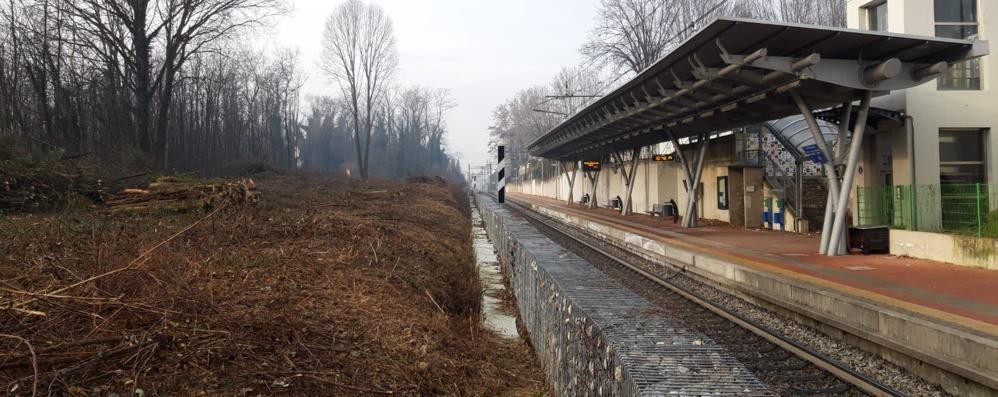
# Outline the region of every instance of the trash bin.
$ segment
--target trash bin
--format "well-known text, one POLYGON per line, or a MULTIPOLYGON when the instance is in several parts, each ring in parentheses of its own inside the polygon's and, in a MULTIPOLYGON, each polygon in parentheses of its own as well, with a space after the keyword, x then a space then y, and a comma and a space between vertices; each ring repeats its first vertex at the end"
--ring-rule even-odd
POLYGON ((849 228, 849 242, 850 249, 860 249, 864 254, 877 253, 889 254, 889 228, 886 226, 857 226, 849 228))

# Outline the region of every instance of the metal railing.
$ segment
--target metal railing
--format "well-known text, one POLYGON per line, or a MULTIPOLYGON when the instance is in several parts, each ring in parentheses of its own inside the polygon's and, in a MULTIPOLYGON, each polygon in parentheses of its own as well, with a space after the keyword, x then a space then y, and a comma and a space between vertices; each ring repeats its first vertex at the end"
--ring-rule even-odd
POLYGON ((998 210, 991 210, 998 208, 997 189, 993 186, 986 184, 967 184, 909 185, 860 187, 857 190, 857 225, 884 225, 901 229, 969 235, 980 237, 998 238, 998 210))
POLYGON ((753 149, 749 150, 736 151, 736 162, 738 165, 749 166, 763 166, 765 162, 764 160, 765 152, 761 150, 757 149, 753 149))
POLYGON ((764 157, 765 165, 764 180, 769 183, 773 190, 793 214, 799 214, 800 203, 798 203, 798 192, 801 187, 799 186, 795 171, 787 172, 773 156, 767 152, 762 152, 764 157))

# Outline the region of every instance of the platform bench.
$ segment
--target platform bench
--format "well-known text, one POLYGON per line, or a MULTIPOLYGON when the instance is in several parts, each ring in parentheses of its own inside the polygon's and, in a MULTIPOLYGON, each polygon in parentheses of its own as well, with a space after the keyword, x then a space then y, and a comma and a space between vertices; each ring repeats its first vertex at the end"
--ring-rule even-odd
POLYGON ((655 215, 664 216, 664 209, 662 204, 653 204, 651 210, 645 212, 652 217, 653 217, 657 216, 655 215))

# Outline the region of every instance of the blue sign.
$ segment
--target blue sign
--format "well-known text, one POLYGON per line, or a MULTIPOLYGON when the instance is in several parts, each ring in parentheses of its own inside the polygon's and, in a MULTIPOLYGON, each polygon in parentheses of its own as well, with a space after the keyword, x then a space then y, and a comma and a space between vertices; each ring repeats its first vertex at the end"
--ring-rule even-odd
POLYGON ((813 145, 804 146, 803 149, 805 153, 813 163, 823 164, 828 162, 828 158, 826 157, 824 153, 816 144, 811 144, 813 145))

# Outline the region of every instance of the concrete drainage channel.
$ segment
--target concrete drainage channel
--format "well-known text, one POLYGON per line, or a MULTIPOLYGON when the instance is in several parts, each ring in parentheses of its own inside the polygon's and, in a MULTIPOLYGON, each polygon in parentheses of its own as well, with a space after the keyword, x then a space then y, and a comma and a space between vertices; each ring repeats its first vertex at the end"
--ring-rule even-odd
POLYGON ((506 288, 503 282, 495 249, 489 240, 479 210, 472 200, 472 230, 473 242, 479 276, 483 286, 482 313, 486 328, 506 338, 515 339, 519 337, 516 327, 516 317, 504 311, 502 305, 502 295, 506 288))
POLYGON ((662 308, 652 304, 622 284, 544 236, 524 220, 514 216, 483 195, 476 198, 489 236, 497 248, 501 265, 510 277, 517 300, 519 314, 540 363, 557 395, 663 395, 770 396, 775 394, 713 340, 673 319, 662 308))

